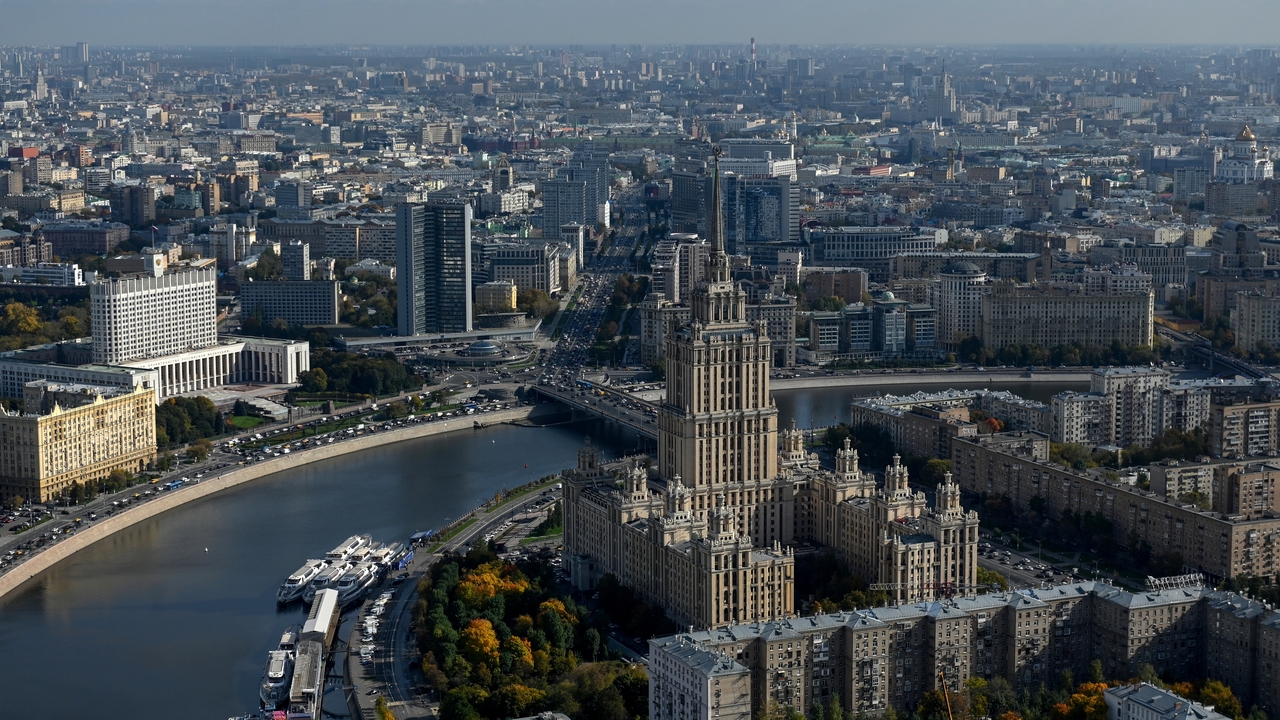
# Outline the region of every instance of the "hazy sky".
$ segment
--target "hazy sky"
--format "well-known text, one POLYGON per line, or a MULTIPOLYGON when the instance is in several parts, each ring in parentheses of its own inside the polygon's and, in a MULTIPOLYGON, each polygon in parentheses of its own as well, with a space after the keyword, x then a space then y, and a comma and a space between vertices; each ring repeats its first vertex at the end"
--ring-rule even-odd
POLYGON ((0 0, 0 44, 156 44, 171 45, 384 43, 395 44, 745 43, 751 35, 760 43, 883 43, 888 44, 993 43, 1119 43, 1280 45, 1280 0, 769 0, 393 0, 7 0, 0 0))

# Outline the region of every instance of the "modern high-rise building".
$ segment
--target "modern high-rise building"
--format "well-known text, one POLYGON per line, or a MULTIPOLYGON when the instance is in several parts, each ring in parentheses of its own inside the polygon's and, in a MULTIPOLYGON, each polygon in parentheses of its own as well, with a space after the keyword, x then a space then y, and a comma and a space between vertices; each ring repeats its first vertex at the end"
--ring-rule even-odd
POLYGON ((755 175, 726 173, 722 180, 722 205, 726 250, 732 254, 748 254, 752 243, 781 243, 798 241, 800 236, 799 209, 799 185, 788 175, 755 175))
POLYGON ((157 197, 157 189, 150 185, 115 185, 110 190, 111 219, 136 227, 146 226, 155 221, 155 204, 157 197))
POLYGON ((398 333, 403 336, 437 333, 469 332, 472 328, 471 235, 472 207, 465 203, 404 204, 397 207, 397 253, 398 333))
POLYGON ((586 180, 557 177, 542 184, 542 199, 543 205, 542 226, 544 238, 556 236, 563 225, 572 224, 595 226, 596 219, 589 211, 589 193, 588 184, 586 180))
MULTIPOLYGON (((610 188, 612 173, 609 163, 609 150, 602 145, 598 147, 593 141, 586 141, 575 151, 566 172, 571 179, 585 182, 586 223, 592 225, 600 222, 608 226, 610 213, 610 188)), ((553 229, 559 226, 547 225, 553 229)))
POLYGON ((287 280, 294 281, 309 281, 311 277, 311 268, 309 248, 309 244, 299 241, 293 241, 281 244, 281 257, 284 275, 287 280))
POLYGON ((94 363, 114 364, 169 355, 211 346, 217 342, 216 311, 216 268, 213 260, 199 260, 171 265, 152 274, 139 274, 96 282, 90 288, 94 363))

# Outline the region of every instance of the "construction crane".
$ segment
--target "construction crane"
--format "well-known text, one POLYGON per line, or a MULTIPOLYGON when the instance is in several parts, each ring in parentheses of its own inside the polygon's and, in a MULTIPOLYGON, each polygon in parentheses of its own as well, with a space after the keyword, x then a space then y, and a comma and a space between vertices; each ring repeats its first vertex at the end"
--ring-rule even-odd
POLYGON ((954 720, 948 692, 945 670, 941 669, 937 672, 942 680, 942 689, 947 709, 949 720, 954 720))

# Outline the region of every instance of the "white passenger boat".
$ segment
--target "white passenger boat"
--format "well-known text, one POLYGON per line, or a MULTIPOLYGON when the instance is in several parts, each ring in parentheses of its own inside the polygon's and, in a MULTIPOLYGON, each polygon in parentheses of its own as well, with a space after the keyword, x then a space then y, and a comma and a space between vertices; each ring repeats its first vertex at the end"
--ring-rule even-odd
POLYGON ((364 592, 377 578, 377 566, 371 563, 358 563, 352 568, 340 579, 335 587, 339 593, 338 598, 339 604, 344 606, 360 597, 364 592))
POLYGON ((301 598, 308 585, 329 565, 328 560, 308 560, 306 564, 289 576, 279 589, 277 595, 278 602, 285 603, 301 598))
POLYGON ((356 535, 349 538, 329 552, 326 557, 331 561, 341 561, 350 559, 352 555, 362 548, 368 546, 372 541, 371 535, 356 535))
POLYGON ((310 604, 319 590, 336 587, 337 583, 351 570, 354 564, 346 562, 338 562, 323 570, 307 587, 303 595, 304 602, 310 604))

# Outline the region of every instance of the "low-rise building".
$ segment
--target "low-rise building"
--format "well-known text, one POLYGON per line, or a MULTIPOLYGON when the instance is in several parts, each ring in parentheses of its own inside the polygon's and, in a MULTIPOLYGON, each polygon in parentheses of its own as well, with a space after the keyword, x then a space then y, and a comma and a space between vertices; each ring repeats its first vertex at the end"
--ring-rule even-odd
POLYGON ((514 312, 517 308, 518 289, 514 282, 507 280, 484 283, 475 286, 475 305, 478 313, 505 313, 514 312))
POLYGON ((366 258, 346 267, 345 274, 351 276, 361 273, 368 273, 375 276, 394 281, 396 277, 396 267, 393 265, 387 265, 378 260, 371 258, 366 258))
POLYGON ((0 267, 0 279, 7 283, 38 284, 58 286, 81 286, 85 285, 83 273, 78 265, 73 263, 40 263, 32 267, 17 267, 10 265, 0 267))
POLYGON ((1107 720, 1230 720, 1230 718, 1203 705, 1186 699, 1167 690, 1143 682, 1118 686, 1104 690, 1104 698, 1107 708, 1107 720))

